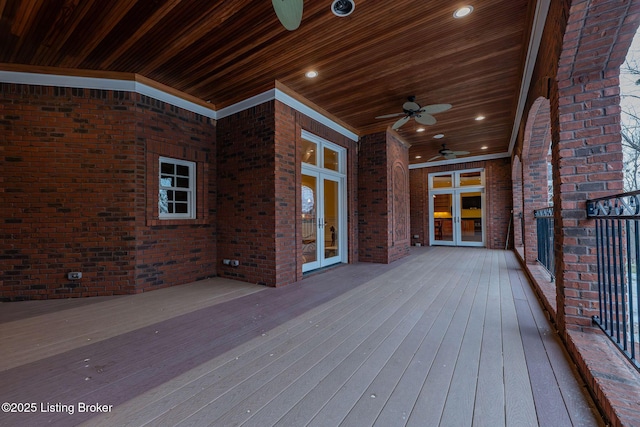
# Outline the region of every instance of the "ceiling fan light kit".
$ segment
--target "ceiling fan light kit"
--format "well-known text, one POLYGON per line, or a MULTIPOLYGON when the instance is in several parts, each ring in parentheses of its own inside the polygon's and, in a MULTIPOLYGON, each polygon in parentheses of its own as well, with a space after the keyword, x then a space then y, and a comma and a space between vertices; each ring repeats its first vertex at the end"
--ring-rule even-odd
POLYGON ((272 4, 275 12, 282 25, 288 30, 291 31, 296 30, 300 25, 302 19, 303 9, 303 0, 272 0, 272 4))

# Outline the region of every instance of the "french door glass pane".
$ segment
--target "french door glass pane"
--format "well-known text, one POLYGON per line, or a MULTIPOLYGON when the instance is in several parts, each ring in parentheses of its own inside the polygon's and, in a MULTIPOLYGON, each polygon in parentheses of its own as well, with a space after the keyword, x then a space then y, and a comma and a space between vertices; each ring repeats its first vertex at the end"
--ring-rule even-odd
POLYGON ((306 175, 302 175, 302 236, 303 258, 304 263, 314 262, 318 260, 317 253, 317 182, 316 177, 306 175))
POLYGON ((339 171, 339 153, 336 151, 326 147, 324 149, 324 168, 335 171, 339 171))
POLYGON ((324 190, 324 225, 323 229, 324 237, 324 247, 325 249, 324 258, 331 258, 339 255, 339 241, 338 237, 339 216, 338 212, 339 204, 338 182, 331 180, 325 179, 323 180, 324 190))
POLYGON ((434 188, 452 188, 453 186, 453 177, 450 173, 446 175, 435 176, 433 177, 432 186, 434 188))
POLYGON ((482 242, 482 223, 483 225, 482 216, 482 194, 479 192, 467 192, 458 194, 460 198, 459 203, 461 209, 460 214, 460 221, 461 229, 460 240, 464 242, 482 242))
POLYGON ((460 173, 460 187, 467 186, 482 186, 481 171, 476 172, 460 173))
POLYGON ((317 165, 317 144, 313 142, 303 139, 302 142, 302 152, 303 150, 302 159, 303 163, 305 163, 313 165, 317 165))
POLYGON ((434 197, 434 211, 433 215, 434 219, 434 240, 439 241, 453 241, 453 218, 452 214, 453 210, 453 199, 452 194, 436 194, 434 197))

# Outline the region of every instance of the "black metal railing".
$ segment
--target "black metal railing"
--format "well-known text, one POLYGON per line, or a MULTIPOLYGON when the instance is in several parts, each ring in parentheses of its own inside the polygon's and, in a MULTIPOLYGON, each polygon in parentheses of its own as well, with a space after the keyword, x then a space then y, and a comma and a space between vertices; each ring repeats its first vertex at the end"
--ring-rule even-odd
POLYGON ((549 272, 552 282, 555 277, 554 273, 555 269, 554 265, 555 261, 553 249, 554 249, 554 230, 553 207, 548 207, 543 209, 535 210, 533 215, 536 219, 537 239, 537 261, 549 272))
POLYGON ((603 330, 636 368, 640 371, 639 355, 639 319, 640 293, 638 268, 640 264, 640 191, 587 201, 587 215, 596 220, 596 247, 598 274, 599 316, 593 316, 593 322, 603 330))

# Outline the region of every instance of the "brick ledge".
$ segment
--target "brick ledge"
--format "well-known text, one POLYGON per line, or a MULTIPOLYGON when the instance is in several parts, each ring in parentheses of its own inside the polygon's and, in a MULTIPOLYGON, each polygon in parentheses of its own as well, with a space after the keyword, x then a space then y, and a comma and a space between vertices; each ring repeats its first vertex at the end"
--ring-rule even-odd
MULTIPOLYGON (((597 329, 585 332, 569 330, 561 337, 576 367, 604 418, 612 427, 635 426, 640 426, 640 373, 633 368, 610 340, 597 329)), ((556 303, 554 293, 539 271, 541 267, 525 263, 520 252, 515 250, 516 256, 529 278, 540 301, 549 314, 550 319, 555 325, 556 311, 556 303)))

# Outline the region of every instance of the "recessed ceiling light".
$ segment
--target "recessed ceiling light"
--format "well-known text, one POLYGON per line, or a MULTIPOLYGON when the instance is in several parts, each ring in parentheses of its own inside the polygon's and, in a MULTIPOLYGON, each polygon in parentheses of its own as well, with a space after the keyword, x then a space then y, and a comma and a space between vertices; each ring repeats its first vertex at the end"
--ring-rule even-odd
POLYGON ((454 18, 460 18, 464 17, 468 15, 473 12, 473 7, 469 5, 468 6, 464 6, 456 10, 453 14, 454 18))
POLYGON ((476 121, 480 121, 485 119, 485 116, 481 115, 477 116, 475 119, 476 121))
POLYGON ((432 137, 435 139, 440 139, 444 137, 444 134, 437 134, 432 137))
POLYGON ((416 155, 415 157, 416 159, 420 159, 423 157, 420 155, 416 155))
POLYGON ((318 76, 318 72, 314 70, 313 70, 306 72, 305 75, 308 78, 314 78, 318 76))
POLYGON ((421 127, 420 127, 416 129, 416 132, 424 132, 425 130, 425 128, 421 127))
POLYGON ((484 150, 488 149, 488 146, 482 146, 481 149, 484 150))

